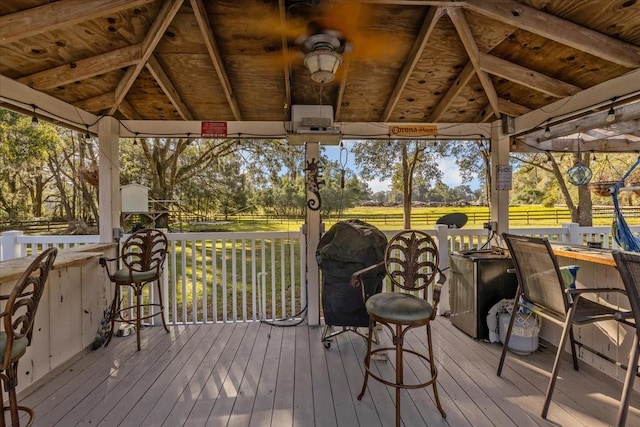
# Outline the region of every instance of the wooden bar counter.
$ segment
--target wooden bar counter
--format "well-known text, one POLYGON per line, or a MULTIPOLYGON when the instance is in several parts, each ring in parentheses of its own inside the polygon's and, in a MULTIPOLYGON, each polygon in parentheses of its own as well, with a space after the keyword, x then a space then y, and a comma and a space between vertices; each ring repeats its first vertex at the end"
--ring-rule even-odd
MULTIPOLYGON (((48 373, 62 368, 77 356, 86 352, 93 342, 105 309, 110 302, 112 295, 108 277, 98 262, 99 256, 115 256, 115 243, 85 245, 60 250, 48 278, 36 315, 32 344, 19 364, 19 391, 31 386, 48 373)), ((33 260, 32 256, 0 261, 0 294, 9 294, 19 277, 33 260)))

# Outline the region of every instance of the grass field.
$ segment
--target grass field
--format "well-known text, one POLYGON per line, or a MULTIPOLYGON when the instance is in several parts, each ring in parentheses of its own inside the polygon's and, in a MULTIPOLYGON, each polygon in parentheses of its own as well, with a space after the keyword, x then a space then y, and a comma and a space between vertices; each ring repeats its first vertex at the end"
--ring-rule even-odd
MULTIPOLYGON (((188 227, 193 231, 298 231, 305 221, 301 219, 271 219, 261 216, 238 216, 228 223, 215 225, 200 225, 196 227, 188 227)), ((323 216, 323 221, 327 229, 336 222, 342 220, 356 218, 367 222, 383 230, 397 230, 403 228, 402 207, 357 207, 343 211, 342 215, 323 216)), ((433 228, 437 220, 444 215, 452 213, 465 213, 468 217, 468 221, 464 228, 482 228, 483 224, 489 220, 489 208, 476 206, 458 207, 413 207, 412 212, 412 227, 419 228, 433 228)), ((540 206, 511 206, 510 211, 510 224, 515 227, 537 227, 560 226, 571 221, 568 209, 563 207, 551 208, 540 206)), ((609 226, 612 222, 611 212, 594 214, 593 226, 609 226)), ((632 216, 626 216, 630 225, 640 225, 640 219, 632 216)))

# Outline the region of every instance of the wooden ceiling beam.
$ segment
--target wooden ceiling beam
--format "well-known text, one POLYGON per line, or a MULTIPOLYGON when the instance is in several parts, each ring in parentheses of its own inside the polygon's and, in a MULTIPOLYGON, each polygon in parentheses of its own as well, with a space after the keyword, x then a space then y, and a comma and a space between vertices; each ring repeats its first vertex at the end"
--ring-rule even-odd
MULTIPOLYGON (((340 68, 338 87, 334 105, 334 121, 341 121, 342 106, 350 69, 351 65, 351 55, 348 55, 343 57, 343 62, 340 68)), ((345 23, 349 27, 355 28, 360 14, 360 5, 356 3, 355 7, 345 23)))
MULTIPOLYGON (((285 108, 291 108, 292 101, 291 86, 291 66, 289 62, 289 57, 288 38, 284 30, 281 35, 281 40, 283 63, 284 86, 285 92, 285 108)), ((285 4, 285 0, 279 0, 278 5, 281 28, 287 28, 287 9, 285 4)), ((285 121, 289 119, 289 117, 285 117, 285 121)))
POLYGON ((109 114, 113 115, 120 104, 124 99, 140 73, 170 24, 182 5, 183 0, 169 0, 164 3, 156 18, 148 30, 147 34, 142 43, 142 52, 140 61, 135 65, 130 67, 126 72, 115 91, 115 106, 111 108, 109 114))
POLYGON ((468 83, 475 74, 475 70, 472 62, 468 62, 456 79, 449 88, 445 94, 440 100, 436 106, 432 111, 427 121, 433 123, 439 121, 442 116, 449 107, 453 101, 459 94, 461 91, 468 83))
POLYGON ((502 98, 498 98, 498 105, 501 113, 503 113, 513 117, 522 115, 527 113, 531 111, 531 109, 527 107, 520 104, 515 103, 509 100, 502 98))
POLYGON ((513 82, 554 97, 559 98, 572 95, 582 90, 578 87, 551 77, 541 73, 486 53, 479 52, 479 64, 482 70, 490 74, 501 77, 513 82))
POLYGON ((177 111, 183 120, 194 120, 193 116, 181 98, 171 80, 167 75, 163 68, 154 55, 151 55, 148 60, 146 66, 154 78, 177 111))
POLYGON ((465 8, 470 10, 538 35, 620 65, 630 68, 640 68, 640 46, 627 43, 553 15, 511 0, 492 1, 480 0, 465 0, 465 8))
POLYGON ((154 0, 60 0, 55 2, 6 15, 0 17, 0 45, 9 43, 39 34, 49 32, 85 21, 95 19, 102 16, 119 12, 123 10, 130 9, 152 2, 154 0))
POLYGON ((600 153, 605 152, 628 153, 637 153, 640 149, 640 144, 637 142, 624 137, 612 138, 608 138, 586 141, 581 138, 569 138, 555 139, 541 142, 527 143, 517 140, 511 148, 511 152, 554 152, 558 153, 563 152, 577 152, 578 148, 583 152, 589 152, 600 153))
POLYGON ((234 95, 232 87, 229 79, 215 38, 211 29, 211 25, 202 0, 190 0, 191 5, 197 22, 204 39, 204 41, 216 71, 229 106, 236 121, 242 121, 242 115, 237 100, 234 95))
POLYGON ((525 140, 528 142, 534 142, 567 136, 595 129, 601 129, 613 131, 618 135, 631 134, 636 133, 640 131, 640 101, 634 103, 617 107, 615 109, 616 117, 613 122, 607 122, 608 109, 600 111, 591 115, 582 117, 578 119, 562 123, 555 124, 551 123, 549 127, 550 133, 549 137, 544 136, 546 126, 544 124, 537 130, 526 135, 525 140))
POLYGON ((383 112, 381 119, 383 122, 388 121, 416 65, 420 59, 428 41, 436 25, 443 13, 443 9, 439 8, 430 8, 427 13, 421 27, 419 34, 418 34, 403 68, 396 80, 396 84, 391 94, 383 112))
POLYGON ((99 55, 73 62, 26 76, 18 79, 18 81, 39 90, 45 90, 93 77, 118 69, 128 67, 137 64, 141 58, 141 44, 136 44, 99 55))
POLYGON ((453 23, 463 44, 483 88, 496 117, 500 119, 500 113, 498 105, 498 97, 494 86, 487 72, 481 69, 479 59, 479 52, 478 48, 463 12, 456 8, 450 8, 447 12, 453 23))

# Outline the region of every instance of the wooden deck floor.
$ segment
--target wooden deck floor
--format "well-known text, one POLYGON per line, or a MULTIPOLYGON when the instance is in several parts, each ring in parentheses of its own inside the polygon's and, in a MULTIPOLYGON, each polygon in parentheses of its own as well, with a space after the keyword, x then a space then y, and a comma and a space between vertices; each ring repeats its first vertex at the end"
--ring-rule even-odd
MULTIPOLYGON (((143 330, 143 351, 135 352, 135 336, 114 339, 110 347, 91 352, 23 398, 21 402, 36 409, 36 426, 239 426, 365 426, 390 426, 394 424, 393 390, 373 380, 361 402, 356 399, 363 380, 362 360, 365 349, 365 340, 351 332, 336 336, 327 351, 320 341, 322 329, 302 326, 282 328, 258 323, 175 326, 168 335, 159 326, 143 330)), ((448 318, 438 318, 434 323, 434 346, 439 368, 439 391, 448 418, 442 419, 433 403, 431 388, 406 392, 401 400, 404 426, 534 426, 538 425, 593 426, 612 425, 615 420, 622 385, 587 367, 575 373, 568 362, 563 366, 548 421, 539 418, 552 357, 552 350, 542 350, 531 356, 509 356, 502 379, 495 374, 501 346, 473 340, 452 326, 448 318)), ((640 396, 636 393, 633 397, 628 426, 640 425, 640 396)), ((408 381, 425 370, 424 363, 410 359, 404 370, 408 381)), ((375 362, 380 372, 393 374, 393 362, 375 362)), ((426 332, 421 328, 412 341, 417 349, 426 332)))

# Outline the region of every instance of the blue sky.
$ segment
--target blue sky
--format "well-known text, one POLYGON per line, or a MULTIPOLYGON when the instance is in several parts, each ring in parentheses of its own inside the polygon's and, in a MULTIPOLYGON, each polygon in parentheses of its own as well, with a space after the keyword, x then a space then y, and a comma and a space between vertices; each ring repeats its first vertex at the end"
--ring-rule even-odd
MULTIPOLYGON (((462 183, 460 171, 455 163, 455 159, 451 157, 447 157, 442 159, 439 164, 439 168, 443 173, 443 182, 451 187, 455 187, 461 185, 462 183)), ((375 180, 369 182, 369 186, 373 192, 384 191, 388 190, 390 183, 387 181, 379 181, 375 180)), ((324 146, 326 155, 332 160, 339 161, 340 151, 340 146, 324 146)), ((357 173, 357 169, 356 167, 353 153, 349 152, 347 158, 347 167, 357 173)), ((348 150, 353 146, 353 142, 349 141, 344 141, 346 149, 348 150)), ((478 182, 472 182, 470 185, 473 190, 479 188, 478 182)))

